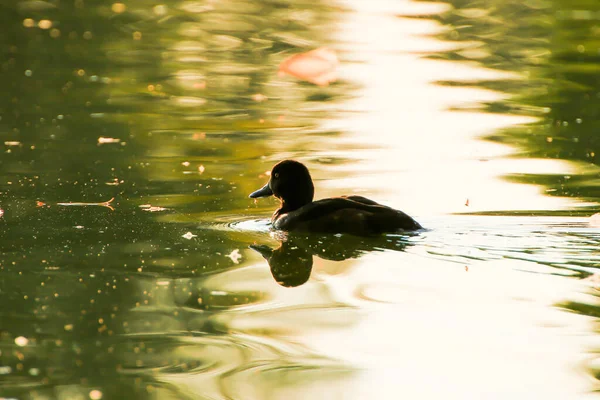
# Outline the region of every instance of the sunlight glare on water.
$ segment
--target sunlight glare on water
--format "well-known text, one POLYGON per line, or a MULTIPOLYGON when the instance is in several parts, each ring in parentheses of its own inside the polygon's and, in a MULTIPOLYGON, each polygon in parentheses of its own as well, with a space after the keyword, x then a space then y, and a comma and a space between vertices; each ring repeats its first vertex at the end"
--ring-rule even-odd
MULTIPOLYGON (((591 333, 593 325, 589 318, 557 310, 554 306, 569 299, 586 298, 576 294, 589 290, 592 282, 563 279, 577 269, 587 271, 585 264, 600 262, 595 255, 600 232, 585 230, 581 236, 567 237, 559 235, 571 226, 584 226, 581 219, 554 218, 543 221, 533 218, 468 217, 429 220, 431 230, 411 239, 405 253, 385 252, 367 254, 340 269, 340 263, 315 258, 311 281, 293 291, 283 288, 269 291, 272 297, 268 303, 239 309, 221 316, 233 332, 242 335, 265 329, 276 343, 287 343, 324 358, 321 367, 329 372, 295 388, 293 392, 258 380, 269 388, 271 398, 303 398, 321 389, 353 400, 371 396, 386 399, 402 397, 431 398, 528 398, 531 393, 550 399, 588 398, 589 381, 584 375, 588 361, 576 355, 586 352, 595 340, 591 333), (525 252, 537 249, 543 251, 550 243, 563 257, 550 254, 537 262, 527 258, 525 252), (586 260, 578 260, 577 254, 590 254, 586 260), (496 232, 489 232, 489 224, 496 224, 496 232), (579 251, 568 253, 568 247, 577 247, 579 251), (514 259, 505 257, 510 248, 514 259), (326 360, 338 360, 338 367, 326 360), (347 374, 339 374, 345 364, 347 374), (360 367, 350 374, 351 366, 360 367)), ((256 289, 262 283, 266 290, 272 279, 258 263, 220 275, 210 282, 228 292, 256 289)), ((243 391, 233 392, 242 397, 243 391)))
POLYGON ((361 176, 327 182, 331 192, 337 194, 341 188, 370 193, 380 191, 391 182, 399 182, 399 186, 381 193, 385 201, 415 214, 497 210, 563 209, 575 205, 573 200, 545 196, 541 188, 507 183, 499 177, 510 173, 525 172, 569 175, 574 168, 564 161, 543 159, 506 160, 515 151, 511 147, 478 140, 482 136, 508 126, 533 122, 533 117, 451 111, 458 104, 480 103, 500 99, 507 96, 499 92, 475 88, 439 87, 433 81, 524 79, 517 73, 511 73, 451 62, 422 59, 422 53, 439 50, 443 43, 428 37, 447 28, 425 19, 398 18, 404 15, 412 16, 432 12, 432 4, 407 1, 375 2, 346 1, 354 11, 346 14, 339 33, 340 43, 346 43, 347 58, 353 61, 343 68, 347 78, 363 83, 363 88, 355 99, 346 103, 340 119, 325 122, 327 127, 344 130, 349 133, 344 139, 365 150, 353 151, 351 156, 359 158, 358 165, 350 166, 347 171, 361 170, 361 176), (441 132, 436 137, 436 146, 428 146, 432 132, 441 132), (469 208, 464 207, 468 199, 469 208))

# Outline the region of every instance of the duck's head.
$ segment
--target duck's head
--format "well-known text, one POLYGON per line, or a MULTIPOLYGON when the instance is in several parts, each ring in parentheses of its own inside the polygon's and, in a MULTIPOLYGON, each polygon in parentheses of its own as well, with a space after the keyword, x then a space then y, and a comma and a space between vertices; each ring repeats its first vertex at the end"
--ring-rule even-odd
POLYGON ((260 189, 250 194, 249 198, 256 198, 265 197, 273 195, 282 201, 282 208, 286 211, 291 211, 312 202, 314 194, 314 186, 309 171, 302 163, 292 160, 284 160, 275 165, 272 170, 270 179, 268 183, 260 189))

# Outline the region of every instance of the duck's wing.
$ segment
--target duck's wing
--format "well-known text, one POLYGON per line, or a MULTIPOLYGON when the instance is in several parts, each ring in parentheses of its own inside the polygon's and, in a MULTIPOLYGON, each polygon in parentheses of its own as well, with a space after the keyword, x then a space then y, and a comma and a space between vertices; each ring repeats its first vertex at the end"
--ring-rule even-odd
POLYGON ((356 202, 368 205, 382 205, 370 199, 369 199, 362 196, 354 195, 350 195, 352 196, 341 196, 341 198, 350 200, 356 202))
POLYGON ((295 211, 288 213, 288 215, 300 216, 305 219, 311 219, 323 217, 344 209, 350 209, 374 212, 387 210, 391 210, 391 208, 381 205, 375 202, 360 196, 347 196, 342 197, 329 198, 315 201, 306 205, 295 211))
POLYGON ((325 199, 313 202, 299 209, 281 216, 275 223, 276 228, 286 230, 305 230, 317 232, 346 232, 361 235, 395 231, 403 229, 408 230, 414 230, 422 228, 415 220, 401 211, 382 205, 360 196, 350 196, 325 199))

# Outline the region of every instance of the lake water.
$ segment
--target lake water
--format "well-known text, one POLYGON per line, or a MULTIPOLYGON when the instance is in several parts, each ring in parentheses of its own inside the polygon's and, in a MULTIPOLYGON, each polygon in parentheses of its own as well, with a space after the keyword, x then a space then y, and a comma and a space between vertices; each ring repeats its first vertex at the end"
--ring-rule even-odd
POLYGON ((0 397, 20 399, 366 399, 585 399, 597 396, 600 374, 598 320, 600 313, 600 218, 591 216, 600 211, 600 4, 595 0, 454 0, 446 2, 327 0, 121 2, 0 0, 0 86, 0 273, 0 397), (278 202, 274 199, 249 200, 248 194, 263 185, 273 164, 289 157, 307 164, 315 181, 317 198, 357 193, 408 212, 427 228, 423 232, 359 238, 348 235, 287 235, 269 230, 269 219, 278 202), (278 65, 289 56, 322 47, 332 48, 340 59, 337 82, 322 87, 278 72, 278 65))

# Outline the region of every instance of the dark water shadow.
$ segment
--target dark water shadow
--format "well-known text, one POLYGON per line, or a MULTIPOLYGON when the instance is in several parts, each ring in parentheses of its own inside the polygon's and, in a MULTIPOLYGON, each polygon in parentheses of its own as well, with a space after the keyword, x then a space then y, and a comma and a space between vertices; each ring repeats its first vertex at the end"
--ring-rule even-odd
POLYGON ((255 244, 248 246, 263 256, 269 265, 274 280, 280 285, 286 287, 296 287, 304 284, 309 280, 313 265, 313 257, 318 257, 322 259, 333 261, 340 261, 358 258, 367 253, 387 250, 404 251, 406 247, 412 245, 407 239, 419 233, 412 233, 404 235, 389 235, 363 238, 350 235, 306 235, 290 234, 280 235, 280 245, 276 249, 266 245, 255 244))

